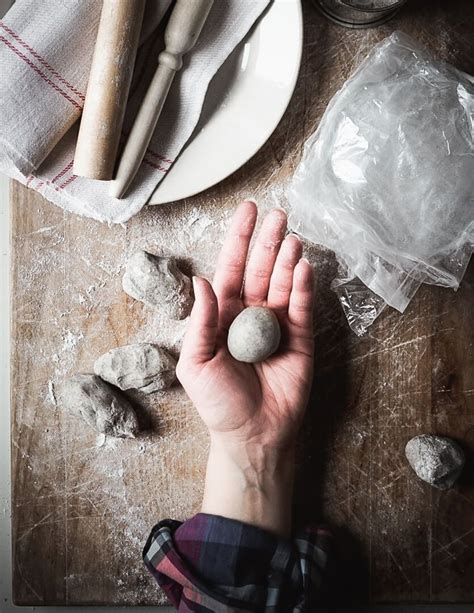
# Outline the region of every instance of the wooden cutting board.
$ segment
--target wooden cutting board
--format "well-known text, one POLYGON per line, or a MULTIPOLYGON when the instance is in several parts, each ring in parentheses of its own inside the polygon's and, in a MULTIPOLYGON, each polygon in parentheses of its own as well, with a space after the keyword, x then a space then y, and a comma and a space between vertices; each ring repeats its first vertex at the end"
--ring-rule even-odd
MULTIPOLYGON (((54 385, 73 372, 90 372, 95 358, 109 348, 138 340, 156 341, 177 352, 185 324, 170 325, 120 291, 125 256, 136 247, 180 257, 186 270, 210 276, 233 207, 245 196, 255 196, 263 213, 273 202, 271 191, 280 189, 300 158, 302 145, 316 125, 328 101, 373 44, 395 29, 402 29, 463 70, 473 72, 473 9, 469 1, 436 2, 413 0, 397 19, 378 29, 361 31, 344 30, 326 22, 309 5, 305 7, 305 48, 300 78, 290 108, 269 142, 244 168, 205 194, 183 202, 145 210, 125 226, 109 226, 65 213, 17 183, 12 186, 12 428, 14 599, 17 604, 159 604, 165 601, 141 565, 141 550, 152 525, 162 517, 185 518, 199 509, 207 450, 207 434, 181 388, 147 398, 136 397, 145 433, 136 441, 104 440, 57 406, 54 385)), ((335 526, 340 557, 338 592, 351 601, 470 601, 474 599, 474 502, 473 471, 474 431, 474 268, 471 264, 459 292, 433 287, 422 287, 403 317, 388 308, 364 339, 350 332, 330 286, 337 265, 328 252, 306 248, 318 271, 316 307, 316 368, 313 393, 300 445, 295 520, 298 524, 324 516, 335 526), (469 453, 469 463, 461 483, 449 492, 436 491, 416 479, 404 460, 404 446, 409 437, 426 431, 455 437, 469 453)))

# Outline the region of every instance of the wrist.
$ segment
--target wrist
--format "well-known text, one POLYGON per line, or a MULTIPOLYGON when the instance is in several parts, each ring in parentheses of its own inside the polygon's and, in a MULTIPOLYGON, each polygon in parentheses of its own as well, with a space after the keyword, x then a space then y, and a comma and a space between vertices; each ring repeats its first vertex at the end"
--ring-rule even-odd
POLYGON ((230 441, 225 438, 211 435, 211 443, 207 469, 205 490, 202 508, 203 512, 224 516, 257 526, 284 536, 289 536, 291 525, 291 506, 294 476, 294 446, 278 447, 254 441, 230 441))
POLYGON ((260 474, 260 478, 286 477, 287 469, 294 466, 295 445, 293 441, 283 446, 258 440, 234 440, 226 435, 210 433, 210 452, 217 457, 231 461, 235 467, 247 474, 249 478, 257 478, 260 474))

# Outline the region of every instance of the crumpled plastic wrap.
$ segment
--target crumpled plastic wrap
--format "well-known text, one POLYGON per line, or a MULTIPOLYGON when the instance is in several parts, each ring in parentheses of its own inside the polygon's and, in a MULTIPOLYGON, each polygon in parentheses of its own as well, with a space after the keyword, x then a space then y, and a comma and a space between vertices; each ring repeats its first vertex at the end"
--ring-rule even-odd
POLYGON ((287 190, 287 196, 291 207, 290 224, 299 233, 313 242, 333 249, 342 265, 342 277, 333 284, 351 327, 358 334, 362 334, 387 304, 403 313, 421 283, 429 283, 457 289, 473 251, 474 232, 474 79, 445 63, 432 59, 427 51, 405 34, 396 32, 376 46, 362 64, 330 102, 318 128, 306 143, 303 157, 287 190))

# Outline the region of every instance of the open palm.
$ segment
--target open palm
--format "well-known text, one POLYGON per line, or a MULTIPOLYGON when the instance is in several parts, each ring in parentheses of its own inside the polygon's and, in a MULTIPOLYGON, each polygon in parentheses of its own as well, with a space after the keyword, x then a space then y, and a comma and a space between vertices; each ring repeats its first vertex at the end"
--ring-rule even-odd
POLYGON ((313 295, 313 271, 309 263, 301 257, 302 248, 299 239, 292 234, 284 238, 286 230, 286 215, 280 208, 271 212, 265 218, 246 267, 247 255, 257 216, 256 205, 251 202, 243 202, 236 211, 219 256, 212 286, 202 278, 194 278, 195 301, 177 369, 178 377, 212 434, 230 442, 254 441, 271 446, 285 446, 293 440, 302 418, 311 385, 313 358, 312 309, 313 295), (262 363, 250 364, 239 362, 232 357, 227 348, 227 331, 233 320, 243 308, 254 305, 271 307, 278 316, 282 332, 282 340, 278 351, 262 363))

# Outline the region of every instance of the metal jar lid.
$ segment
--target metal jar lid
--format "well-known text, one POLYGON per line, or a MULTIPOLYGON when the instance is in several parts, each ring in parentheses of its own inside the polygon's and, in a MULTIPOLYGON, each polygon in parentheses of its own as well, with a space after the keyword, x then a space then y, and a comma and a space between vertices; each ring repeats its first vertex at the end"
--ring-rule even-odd
POLYGON ((327 17, 331 20, 340 25, 351 28, 365 28, 378 26, 393 17, 407 0, 312 0, 316 7, 327 17))

